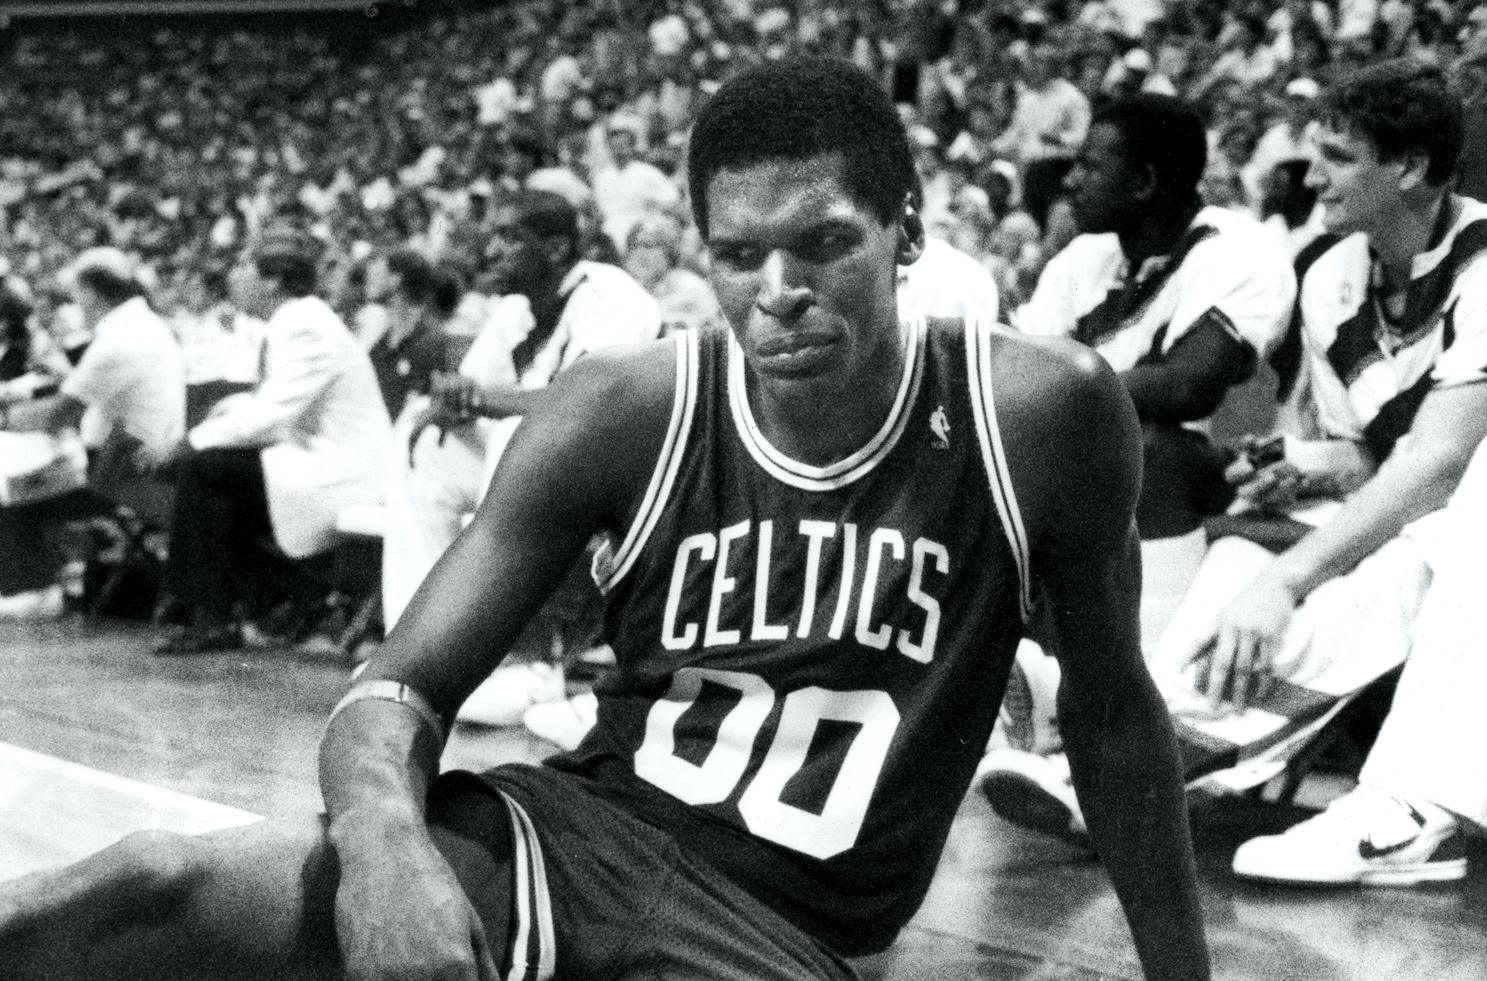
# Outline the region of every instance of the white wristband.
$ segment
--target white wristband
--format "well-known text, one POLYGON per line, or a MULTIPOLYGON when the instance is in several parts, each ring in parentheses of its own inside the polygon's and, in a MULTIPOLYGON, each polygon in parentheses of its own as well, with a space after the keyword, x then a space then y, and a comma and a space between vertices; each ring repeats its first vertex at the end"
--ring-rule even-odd
POLYGON ((448 738, 448 727, 425 697, 409 686, 397 681, 381 679, 359 681, 351 688, 331 713, 330 720, 350 705, 362 700, 371 699, 393 702, 405 706, 415 712, 424 724, 432 730, 438 742, 442 744, 448 738))

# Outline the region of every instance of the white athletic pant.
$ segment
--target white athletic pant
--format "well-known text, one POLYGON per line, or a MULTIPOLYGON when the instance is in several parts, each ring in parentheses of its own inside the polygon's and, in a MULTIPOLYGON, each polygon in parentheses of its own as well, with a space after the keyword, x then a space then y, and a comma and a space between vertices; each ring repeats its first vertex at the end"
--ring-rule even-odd
POLYGON ((1319 586, 1295 611, 1273 665, 1277 676, 1289 683, 1238 713, 1227 706, 1216 708, 1193 688, 1195 669, 1181 667, 1186 657, 1209 632, 1217 613, 1275 559, 1260 546, 1239 538, 1220 539, 1208 551, 1192 585, 1147 660, 1149 668, 1170 709, 1180 737, 1204 752, 1236 752, 1238 763, 1204 777, 1203 784, 1220 791, 1236 792, 1259 786, 1283 772, 1287 764, 1363 687, 1403 663, 1410 650, 1414 623, 1432 576, 1420 547, 1408 537, 1395 538, 1349 573, 1319 586))
POLYGON ((1487 712, 1487 600, 1482 588, 1487 581, 1487 445, 1479 448, 1450 505, 1411 528, 1433 568, 1434 577, 1415 624, 1414 643, 1390 711, 1359 779, 1389 791, 1421 797, 1481 824, 1487 824, 1487 712))
POLYGON ((410 412, 404 412, 395 428, 396 460, 386 500, 383 546, 382 589, 384 625, 390 631, 431 569, 462 529, 482 497, 493 467, 487 463, 490 452, 502 449, 515 426, 515 419, 478 427, 466 426, 443 433, 432 427, 425 429, 415 445, 410 468, 408 450, 410 412))

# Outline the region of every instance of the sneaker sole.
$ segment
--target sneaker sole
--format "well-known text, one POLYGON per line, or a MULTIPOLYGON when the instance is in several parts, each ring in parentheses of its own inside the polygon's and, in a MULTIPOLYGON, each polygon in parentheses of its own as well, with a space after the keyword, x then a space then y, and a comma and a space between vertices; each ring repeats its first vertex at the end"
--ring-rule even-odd
POLYGON ((1095 851, 1087 833, 1076 831, 1070 827, 1072 812, 1063 803, 1043 789, 1035 780, 1014 772, 996 771, 987 775, 982 781, 980 787, 995 813, 1008 822, 1059 840, 1089 852, 1095 851))
POLYGON ((1467 875, 1467 862, 1465 858, 1447 861, 1423 863, 1389 868, 1364 869, 1342 873, 1332 878, 1317 876, 1306 878, 1281 876, 1234 870, 1236 877, 1265 884, 1324 888, 1354 886, 1402 887, 1435 882, 1459 881, 1467 875))

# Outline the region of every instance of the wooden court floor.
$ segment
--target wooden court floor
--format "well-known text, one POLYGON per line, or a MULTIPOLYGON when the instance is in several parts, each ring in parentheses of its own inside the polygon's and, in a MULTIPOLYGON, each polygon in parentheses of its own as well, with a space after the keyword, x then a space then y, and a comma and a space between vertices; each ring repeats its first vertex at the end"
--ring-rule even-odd
MULTIPOLYGON (((319 808, 314 753, 324 719, 349 683, 344 664, 300 652, 271 650, 167 660, 150 656, 151 631, 129 625, 91 623, 75 617, 40 625, 0 624, 0 879, 77 858, 139 827, 199 831, 319 808)), ((1228 862, 1240 840, 1287 826, 1303 812, 1250 801, 1202 801, 1193 812, 1204 899, 1218 979, 1482 981, 1487 978, 1487 847, 1474 842, 1471 874, 1464 883, 1413 890, 1285 890, 1241 884, 1228 873, 1228 862)), ((859 965, 867 981, 1085 981, 1139 978, 1120 910, 1100 865, 999 821, 975 793, 963 805, 926 904, 892 949, 859 965)), ((446 765, 476 768, 508 760, 538 760, 552 748, 518 730, 482 731, 460 727, 446 755, 446 765)))

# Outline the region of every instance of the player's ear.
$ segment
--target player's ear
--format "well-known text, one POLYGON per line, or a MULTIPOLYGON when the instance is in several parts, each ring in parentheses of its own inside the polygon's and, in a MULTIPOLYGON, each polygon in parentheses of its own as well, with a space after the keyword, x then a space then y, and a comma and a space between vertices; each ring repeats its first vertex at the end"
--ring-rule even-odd
POLYGON ((1155 168, 1148 164, 1140 169, 1135 176, 1132 186, 1132 199, 1139 201, 1151 201, 1156 199, 1159 193, 1158 182, 1155 168))
POLYGON ((1400 190, 1404 192, 1412 192, 1428 186, 1427 175, 1430 159, 1428 155, 1423 154, 1407 155, 1400 161, 1402 165, 1399 183, 1400 190))
POLYGON ((901 266, 911 265, 919 259, 924 250, 925 238, 924 223, 911 193, 904 202, 904 212, 900 222, 899 237, 896 259, 897 264, 901 266))
POLYGON ((568 235, 548 235, 542 241, 542 249, 544 257, 549 264, 554 266, 562 264, 575 255, 578 250, 578 243, 574 238, 568 235))

